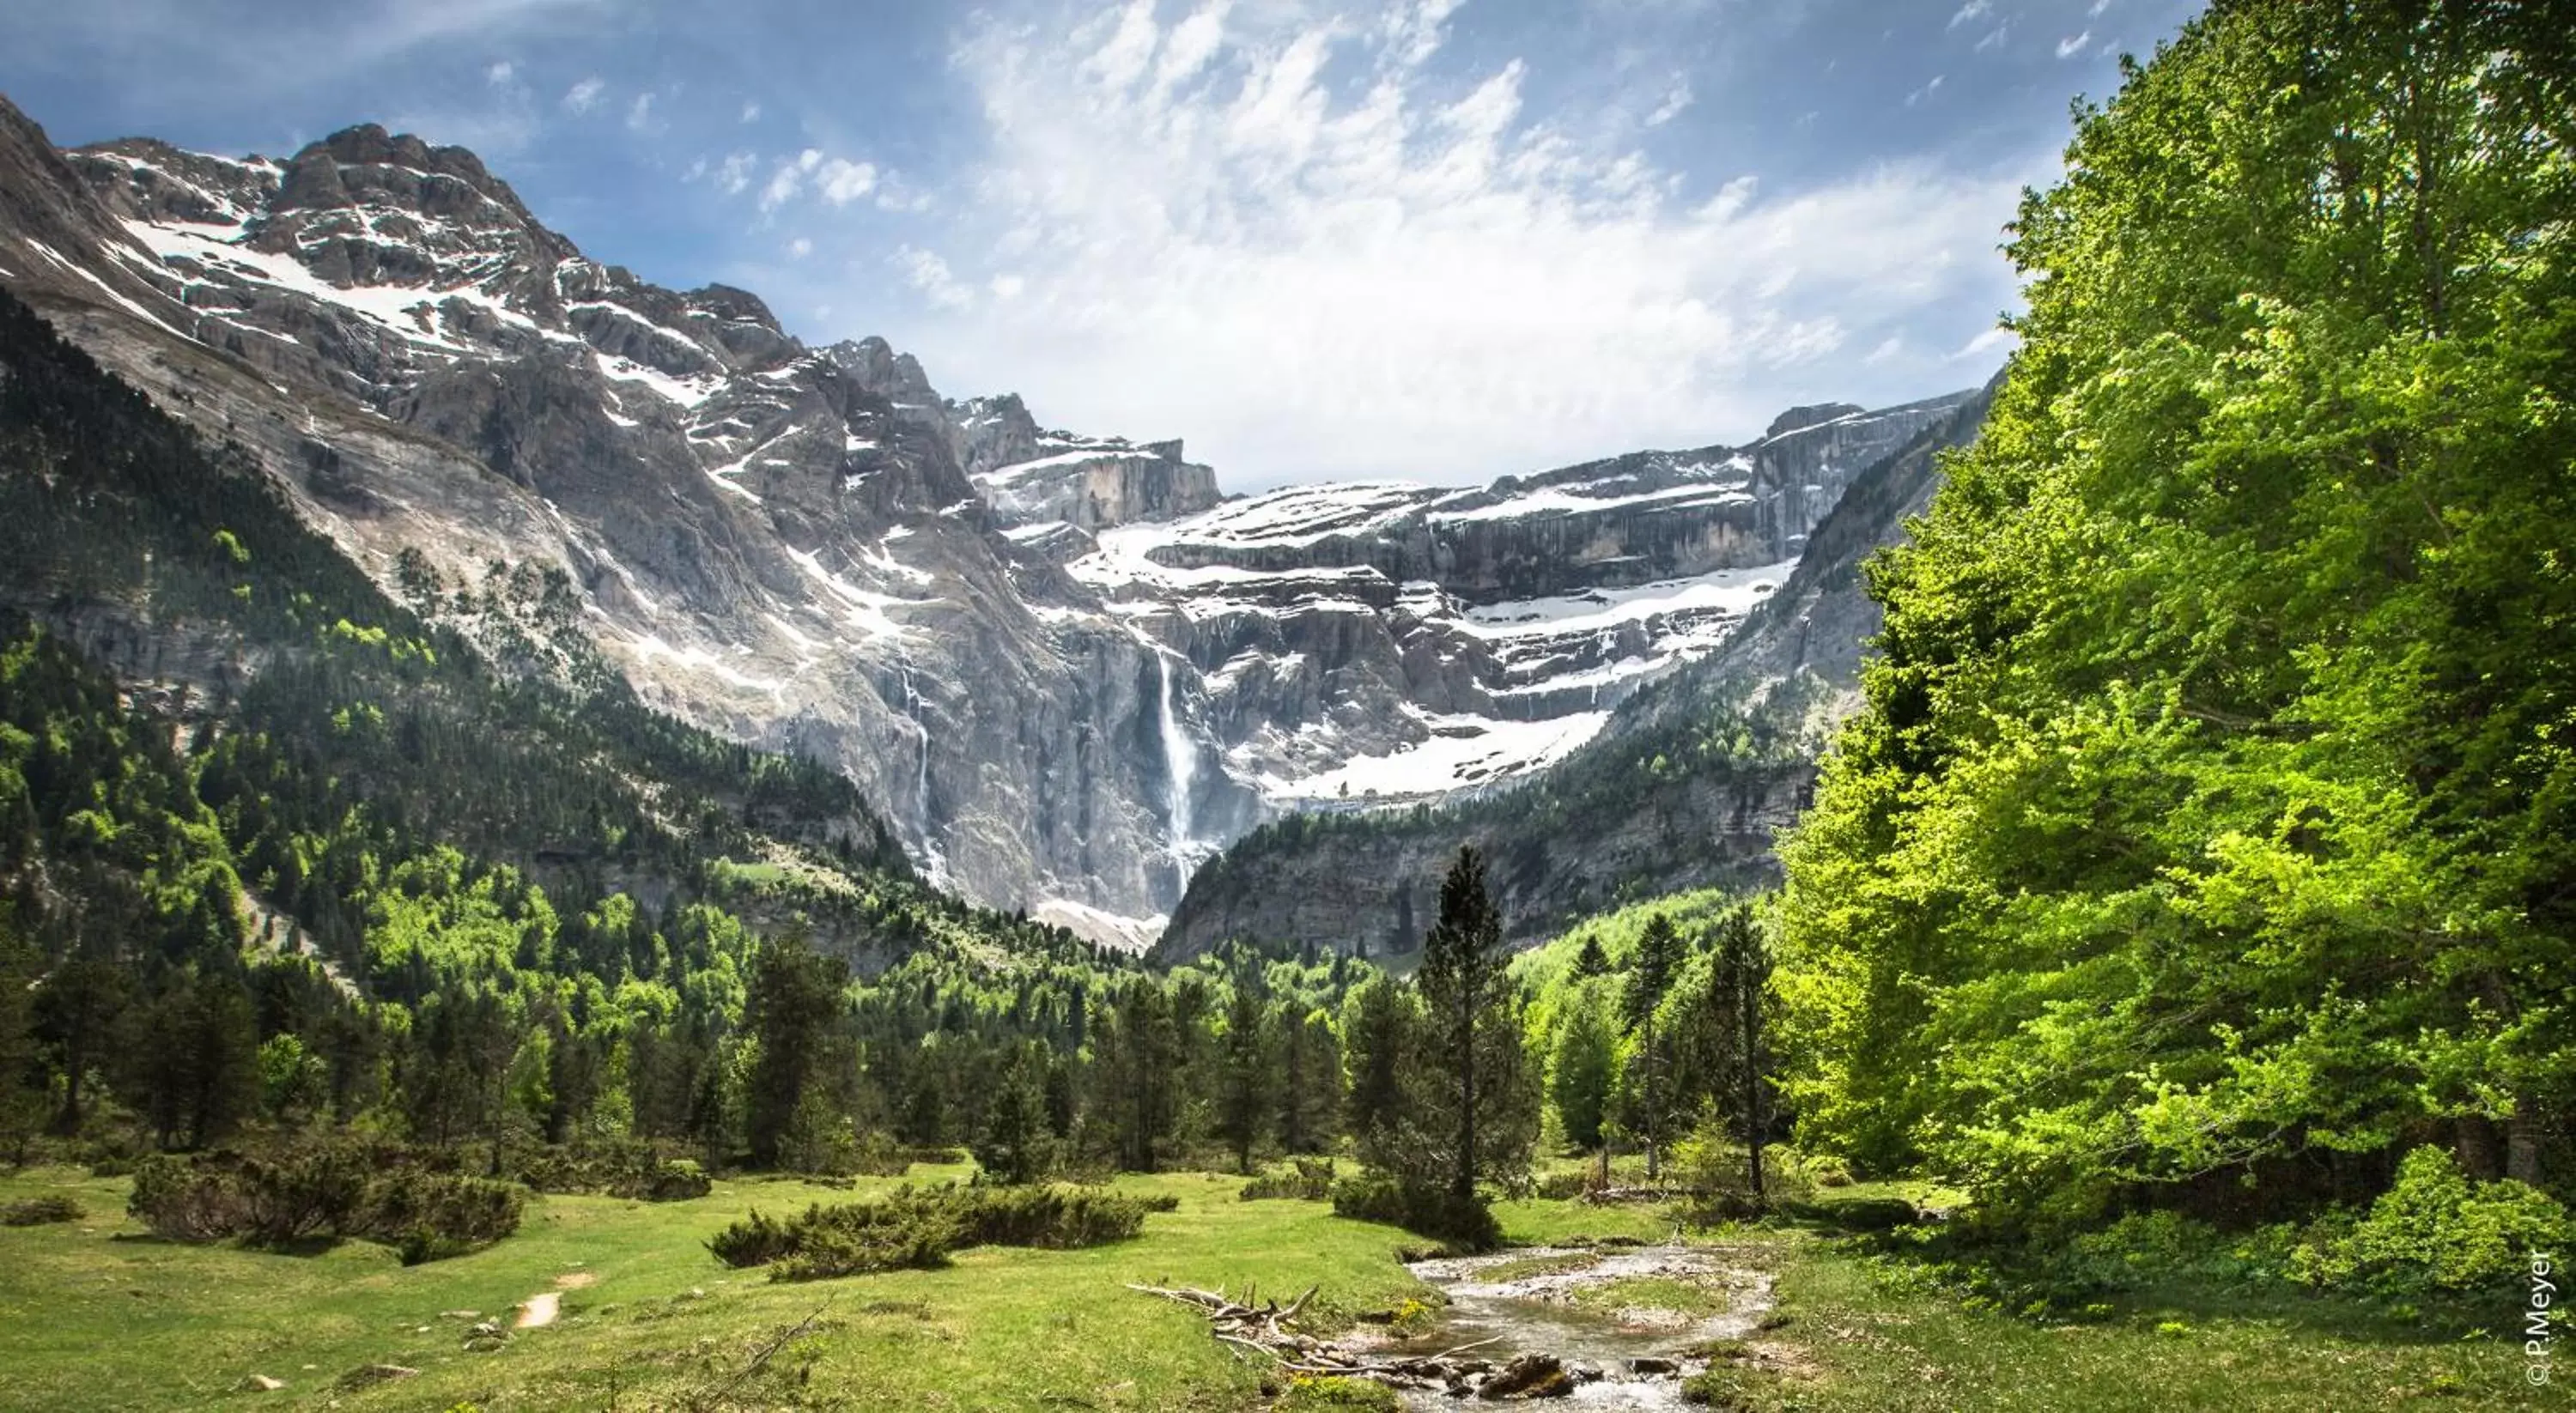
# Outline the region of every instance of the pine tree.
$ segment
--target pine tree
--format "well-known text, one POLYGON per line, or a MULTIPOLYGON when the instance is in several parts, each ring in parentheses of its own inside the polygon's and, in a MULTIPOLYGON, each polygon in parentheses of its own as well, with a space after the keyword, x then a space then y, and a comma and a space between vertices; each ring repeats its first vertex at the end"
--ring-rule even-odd
POLYGON ((1628 1124, 1643 1140, 1649 1181, 1660 1177, 1663 1142, 1673 1106, 1668 1038, 1659 1034, 1658 1011, 1682 958, 1683 946, 1668 914, 1656 913, 1646 922, 1631 960, 1627 986, 1622 999, 1622 1015, 1634 1038, 1623 1079, 1628 1124))
POLYGON ((1524 1070, 1521 996, 1509 973, 1501 916, 1489 896, 1484 863, 1476 848, 1463 847, 1442 885, 1439 917, 1427 938, 1416 984, 1423 1003, 1424 1029, 1419 1079, 1428 1156, 1450 1201, 1462 1208, 1475 1202, 1479 1182, 1515 1183, 1525 1177, 1536 1134, 1536 1097, 1524 1070))
POLYGON ((41 1073, 33 1003, 29 988, 39 974, 40 960, 33 946, 17 936, 7 904, 0 904, 0 1151, 12 1164, 24 1164, 28 1147, 44 1120, 44 1096, 38 1085, 41 1073))
POLYGON ((1579 980, 1605 975, 1610 969, 1608 959, 1597 934, 1587 934, 1572 964, 1572 975, 1579 980))
POLYGON ((1218 1132, 1235 1154, 1239 1172, 1250 1173, 1252 1152, 1273 1109, 1273 1082, 1269 1064, 1268 1007, 1247 976, 1235 983, 1228 1003, 1224 1035, 1220 1044, 1216 1117, 1218 1132))
POLYGON ((845 1005, 843 993, 849 979, 845 962, 818 953, 801 933, 790 933, 770 942, 756 958, 747 992, 743 1022, 759 1048, 746 1095, 746 1137, 754 1165, 775 1167, 805 1091, 820 1080, 845 1005))
POLYGON ((1765 1134, 1764 1091, 1768 1082, 1766 1023, 1772 961, 1749 904, 1738 904, 1721 920, 1711 970, 1712 986, 1733 1064, 1721 1092, 1711 1096, 1722 1113, 1732 1106, 1738 1115, 1747 1152, 1747 1184, 1757 1204, 1764 1199, 1763 1151, 1765 1134))
POLYGON ((1356 1142, 1361 1159, 1374 1167, 1392 1170, 1407 1146, 1403 1138, 1410 1125, 1410 1106, 1406 1080, 1415 1061, 1420 1027, 1419 996, 1386 976, 1376 976, 1352 991, 1345 1001, 1343 1033, 1344 1110, 1345 1128, 1356 1142))

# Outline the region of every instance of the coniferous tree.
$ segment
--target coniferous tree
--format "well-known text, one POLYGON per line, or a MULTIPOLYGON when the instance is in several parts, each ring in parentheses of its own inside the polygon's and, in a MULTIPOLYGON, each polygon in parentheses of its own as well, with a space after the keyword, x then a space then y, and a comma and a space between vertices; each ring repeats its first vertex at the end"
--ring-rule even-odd
POLYGON ((1253 1150, 1272 1114, 1274 1089, 1267 1024, 1269 1009, 1261 995, 1245 980, 1239 980, 1230 995, 1218 1059, 1216 1107, 1217 1132, 1235 1154, 1238 1171, 1250 1173, 1253 1150))
POLYGON ((745 1098, 745 1135, 752 1161, 763 1168, 777 1166, 808 1088, 819 1083, 844 1006, 843 992, 848 980, 846 963, 816 951, 801 931, 772 940, 756 957, 746 997, 743 1023, 758 1047, 745 1098))
POLYGON ((17 935, 8 906, 0 903, 0 1154, 13 1164, 24 1164, 30 1142, 43 1125, 45 1103, 41 1080, 43 1071, 35 1028, 35 1009, 29 987, 37 983, 41 963, 34 946, 17 935))
POLYGON ((1660 1033, 1658 1012, 1682 958, 1683 944, 1667 914, 1656 913, 1647 920, 1632 957, 1621 1005, 1623 1021, 1631 1032, 1631 1046, 1620 1085, 1627 1125, 1643 1142, 1649 1180, 1660 1178, 1663 1142, 1674 1105, 1669 1038, 1660 1033))
POLYGON ((1322 1011, 1306 1012, 1294 998, 1282 1002, 1274 1018, 1280 1045, 1278 1112, 1278 1139, 1283 1150, 1294 1155, 1324 1151, 1336 1132, 1340 1101, 1340 1063, 1330 1023, 1322 1011))
POLYGON ((1479 1182, 1519 1183, 1526 1175, 1536 1132, 1535 1088, 1525 1070, 1521 996, 1509 972, 1501 916, 1490 898, 1483 859, 1471 845, 1462 849, 1442 885, 1438 919, 1427 937, 1416 982, 1424 1010, 1420 1069, 1417 1077, 1425 1150, 1450 1201, 1462 1207, 1475 1201, 1479 1182))
POLYGON ((1381 975, 1354 989, 1345 1002, 1343 1031, 1344 1113, 1346 1130, 1356 1142, 1361 1159, 1374 1167, 1393 1170, 1406 1150, 1410 1111, 1407 1077, 1413 1063, 1420 1024, 1419 995, 1381 975))
POLYGON ((40 1036, 50 1042, 56 1068, 62 1076, 62 1100, 53 1122, 54 1133, 67 1136, 78 1133, 85 1117, 84 1101, 91 1072, 109 1052, 111 1036, 131 997, 131 981, 125 969, 109 959, 84 953, 57 965, 38 992, 37 1015, 40 1036))

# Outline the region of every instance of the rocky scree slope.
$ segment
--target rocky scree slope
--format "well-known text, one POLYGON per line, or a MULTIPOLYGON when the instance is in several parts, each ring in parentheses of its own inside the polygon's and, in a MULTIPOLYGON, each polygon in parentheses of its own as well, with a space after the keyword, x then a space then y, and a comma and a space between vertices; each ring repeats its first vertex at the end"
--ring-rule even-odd
POLYGON ((876 339, 807 348, 752 294, 720 286, 673 292, 582 256, 468 152, 357 126, 281 159, 208 157, 139 138, 63 152, 0 100, 0 281, 164 407, 252 450, 308 519, 379 580, 430 615, 498 571, 562 569, 588 636, 645 700, 723 735, 830 763, 876 801, 928 873, 975 899, 1140 944, 1202 858, 1283 810, 1444 796, 1514 778, 1562 757, 1602 728, 1617 700, 1715 644, 1778 581, 1854 473, 1946 411, 1953 398, 1875 413, 1840 406, 1793 411, 1752 447, 1633 455, 1465 490, 1410 486, 1302 487, 1229 502, 1180 445, 1046 430, 1016 397, 944 399, 917 362, 876 339))

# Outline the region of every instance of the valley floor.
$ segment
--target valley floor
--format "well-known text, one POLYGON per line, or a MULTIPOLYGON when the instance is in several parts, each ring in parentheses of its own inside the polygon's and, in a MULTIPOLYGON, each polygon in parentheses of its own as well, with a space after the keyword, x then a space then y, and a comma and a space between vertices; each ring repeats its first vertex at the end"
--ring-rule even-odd
MULTIPOLYGON (((1122 1189, 1179 1197, 1135 1242, 1080 1251, 974 1249, 949 1268, 788 1285, 720 1266, 702 1243, 753 1206, 775 1214, 892 1185, 863 1179, 853 1191, 785 1181, 720 1182, 709 1199, 664 1205, 562 1195, 536 1200, 519 1235, 474 1255, 406 1269, 385 1249, 357 1242, 307 1256, 163 1243, 123 1215, 127 1182, 49 1168, 0 1178, 0 1199, 69 1194, 90 1214, 71 1224, 0 1230, 0 1407, 65 1411, 236 1407, 473 1410, 848 1409, 1257 1409, 1267 1403, 1261 1372, 1224 1352, 1193 1312, 1125 1290, 1130 1281, 1291 1294, 1320 1282, 1327 1321, 1388 1309, 1425 1292, 1395 1259, 1416 1241, 1396 1230, 1333 1218, 1320 1203, 1237 1200, 1241 1178, 1204 1173, 1121 1179, 1122 1189), (478 1353, 465 1348, 478 1320, 511 1324, 522 1302, 551 1291, 557 1318, 478 1353), (419 1371, 381 1384, 343 1386, 350 1372, 385 1363, 419 1371), (255 1375, 283 1383, 272 1392, 244 1392, 255 1375)), ((2497 1309, 2488 1332, 2365 1317, 2343 1303, 2164 1289, 2083 1324, 2047 1325, 1973 1307, 1872 1260, 1851 1243, 1802 1230, 1750 1228, 1709 1236, 1730 1264, 1771 1272, 1777 1313, 1728 1369, 1735 1408, 1788 1410, 2483 1409, 2572 1406, 2526 1385, 2515 1310, 2497 1309)), ((1672 1219, 1660 1209, 1529 1200, 1499 1209, 1515 1243, 1670 1236, 1672 1219)), ((916 1168, 915 1179, 963 1175, 916 1168)))

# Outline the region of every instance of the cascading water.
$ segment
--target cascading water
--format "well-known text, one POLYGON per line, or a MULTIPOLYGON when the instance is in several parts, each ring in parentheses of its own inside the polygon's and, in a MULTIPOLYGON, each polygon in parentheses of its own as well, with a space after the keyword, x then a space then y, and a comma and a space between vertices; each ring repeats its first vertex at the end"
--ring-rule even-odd
POLYGON ((1197 761, 1195 744, 1183 728, 1174 709, 1172 678, 1168 653, 1158 650, 1155 654, 1158 668, 1160 728, 1167 774, 1167 817, 1171 834, 1170 851, 1176 859, 1186 859, 1193 839, 1191 808, 1197 761))
POLYGON ((927 723, 921 718, 922 705, 911 670, 907 667, 903 673, 906 713, 917 733, 916 775, 914 804, 916 831, 921 839, 929 874, 935 880, 945 878, 945 860, 932 829, 929 775, 931 736, 927 723))

